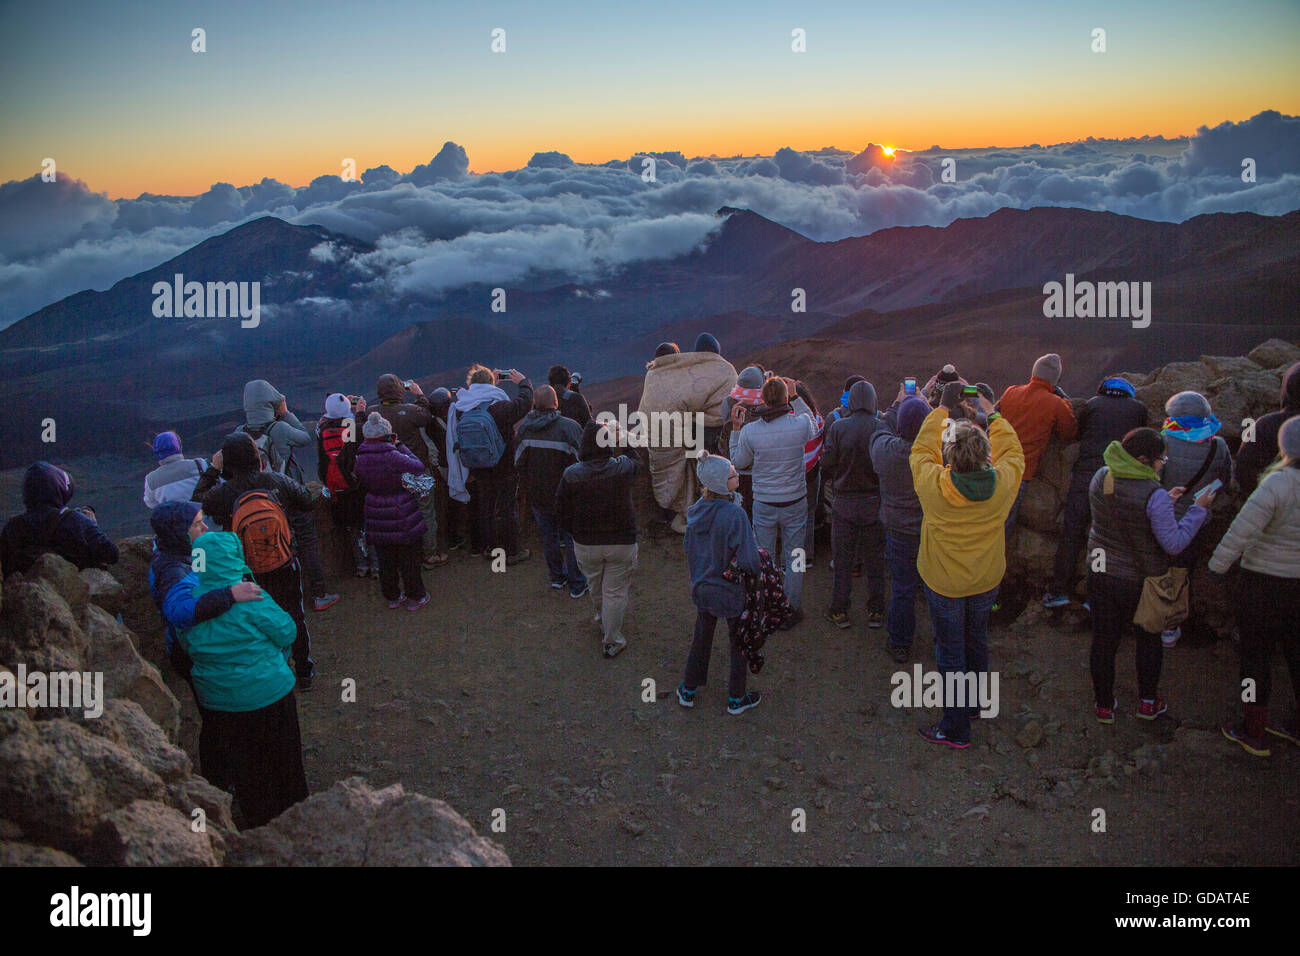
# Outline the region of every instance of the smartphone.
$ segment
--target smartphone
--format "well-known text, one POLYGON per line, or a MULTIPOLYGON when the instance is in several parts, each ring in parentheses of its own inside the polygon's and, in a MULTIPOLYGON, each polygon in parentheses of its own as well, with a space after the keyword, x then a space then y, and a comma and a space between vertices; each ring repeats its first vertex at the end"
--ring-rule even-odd
POLYGON ((414 384, 413 380, 404 380, 403 383, 404 387, 410 389, 414 384))
POLYGON ((980 394, 978 387, 972 385, 968 385, 963 387, 962 393, 964 397, 969 397, 971 398, 978 397, 980 394))
POLYGON ((1215 479, 1199 491, 1195 497, 1199 498, 1200 497, 1208 494, 1217 492, 1223 485, 1222 481, 1218 479, 1215 479))
POLYGON ((915 378, 904 378, 904 393, 907 395, 915 395, 917 391, 917 383, 915 378))

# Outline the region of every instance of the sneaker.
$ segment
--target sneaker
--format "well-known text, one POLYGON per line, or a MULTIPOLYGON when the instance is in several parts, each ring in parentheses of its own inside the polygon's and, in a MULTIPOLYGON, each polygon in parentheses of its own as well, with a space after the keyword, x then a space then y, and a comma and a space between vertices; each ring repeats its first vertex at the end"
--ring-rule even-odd
POLYGON ((939 724, 931 726, 922 726, 918 731, 923 738, 930 742, 945 745, 957 749, 964 749, 970 746, 970 740, 965 741, 949 738, 941 729, 939 724))
POLYGON ((1091 614, 1091 606, 1089 601, 1084 601, 1081 606, 1087 613, 1091 614))
POLYGON ((996 613, 1000 611, 1001 607, 1000 601, 995 601, 990 609, 990 613, 996 613))
POLYGON ((531 551, 527 548, 523 548, 514 555, 507 557, 506 562, 507 566, 512 566, 525 561, 529 559, 531 555, 531 551))
POLYGON ((1266 725, 1265 731, 1290 742, 1300 747, 1300 721, 1294 721, 1289 724, 1280 726, 1266 725))
POLYGON ((1167 704, 1163 697, 1157 695, 1154 701, 1148 701, 1143 699, 1135 716, 1141 719, 1148 720, 1154 720, 1167 712, 1167 704))
POLYGON ((420 599, 418 601, 413 599, 409 600, 406 605, 408 611, 416 611, 430 603, 431 597, 426 591, 426 594, 420 599))
POLYGON ((401 607, 406 604, 406 598, 404 594, 399 594, 398 598, 395 599, 388 602, 388 609, 393 610, 401 607))
POLYGON ((778 626, 782 631, 789 631, 802 622, 804 618, 804 614, 801 609, 795 609, 794 613, 783 623, 778 626))
POLYGON ((434 554, 424 557, 421 562, 422 566, 426 568, 434 568, 446 564, 449 559, 447 554, 442 552, 435 552, 434 554))
POLYGON ((463 540, 456 540, 449 543, 448 550, 453 551, 461 550, 467 548, 467 542, 463 540))
POLYGON ((625 641, 621 642, 617 642, 603 643, 602 648, 603 656, 609 660, 619 655, 622 651, 626 649, 627 645, 625 641))
POLYGON ((828 611, 824 614, 824 618, 829 622, 840 628, 845 629, 851 627, 851 621, 847 612, 834 612, 828 611))
POLYGON ((694 708, 695 702, 696 690, 687 690, 683 682, 678 685, 676 692, 678 701, 681 706, 685 708, 694 708))
POLYGON ((1117 698, 1113 703, 1111 707, 1104 707, 1100 705, 1095 705, 1095 710, 1097 719, 1100 723, 1107 724, 1113 724, 1115 719, 1115 712, 1118 706, 1117 698))
POLYGON ((569 590, 570 597, 574 599, 578 599, 590 593, 591 588, 589 584, 585 584, 582 589, 576 592, 569 590))
POLYGON ((902 664, 907 663, 910 657, 910 646, 897 646, 890 644, 889 648, 892 659, 896 663, 902 664))
POLYGON ((885 622, 885 617, 883 612, 878 610, 869 610, 867 616, 867 627, 873 629, 879 629, 883 627, 885 622))
POLYGON ((1270 757, 1271 752, 1266 741, 1263 737, 1249 737, 1242 726, 1223 725, 1221 729, 1223 734, 1227 739, 1237 742, 1246 752, 1258 757, 1270 757))
POLYGON ((334 593, 314 598, 313 606, 315 611, 319 612, 323 611, 336 604, 340 599, 340 594, 334 593))
POLYGON ((355 571, 355 576, 362 579, 366 578, 370 573, 368 567, 358 567, 355 571))
POLYGON ((1164 630, 1161 634, 1161 642, 1164 648, 1168 649, 1174 647, 1177 643, 1181 636, 1181 627, 1177 627, 1171 630, 1164 630))
POLYGON ((566 581, 553 582, 550 582, 550 588, 554 590, 558 590, 562 589, 566 587, 566 581))
POLYGON ((758 705, 761 699, 761 695, 759 691, 750 691, 740 698, 728 697, 727 713, 731 715, 738 715, 758 705))
POLYGON ((1053 593, 1049 592, 1044 594, 1042 599, 1042 603, 1045 608, 1056 608, 1068 606, 1071 600, 1065 594, 1053 593))
POLYGON ((307 691, 311 690, 314 682, 314 678, 316 670, 313 663, 309 665, 310 669, 308 673, 297 678, 296 684, 298 691, 307 691))

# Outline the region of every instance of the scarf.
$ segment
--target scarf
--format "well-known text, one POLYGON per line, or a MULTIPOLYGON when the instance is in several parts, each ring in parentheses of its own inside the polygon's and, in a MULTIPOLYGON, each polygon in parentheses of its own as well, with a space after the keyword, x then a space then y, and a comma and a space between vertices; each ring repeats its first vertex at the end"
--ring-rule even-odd
POLYGON ((1112 441, 1103 452, 1103 458, 1109 470, 1116 478, 1137 479, 1145 479, 1158 482, 1161 481, 1153 468, 1142 463, 1125 450, 1119 441, 1112 441))
POLYGON ((730 391, 730 397, 740 404, 752 406, 761 404, 761 387, 757 388, 747 388, 738 384, 730 391))
POLYGON ((1221 429, 1221 423, 1212 413, 1209 417, 1189 416, 1181 416, 1166 419, 1161 431, 1171 437, 1190 442, 1199 442, 1211 438, 1221 429))
POLYGON ((498 386, 487 383, 475 383, 459 391, 455 401, 448 410, 447 438, 445 447, 448 473, 447 480, 450 497, 458 501, 467 502, 471 499, 465 485, 468 475, 455 451, 458 414, 485 402, 490 404, 510 400, 509 396, 498 386))

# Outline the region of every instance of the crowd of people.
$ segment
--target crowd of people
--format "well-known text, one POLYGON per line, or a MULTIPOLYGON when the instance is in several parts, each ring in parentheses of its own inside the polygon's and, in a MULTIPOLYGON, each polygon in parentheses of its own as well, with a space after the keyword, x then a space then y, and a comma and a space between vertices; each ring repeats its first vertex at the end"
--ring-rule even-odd
MULTIPOLYGON (((341 547, 360 578, 375 578, 389 609, 416 612, 434 600, 423 578, 461 549, 504 570, 532 557, 520 541, 519 497, 537 523, 549 588, 590 600, 603 656, 614 658, 629 645, 624 627, 638 561, 634 484, 648 470, 660 525, 682 535, 696 623, 677 700, 692 708, 705 681, 717 622, 725 619, 729 636, 728 714, 741 714, 761 702, 746 677, 762 668, 762 643, 773 630, 800 626, 818 527, 830 524, 832 587, 823 617, 838 628, 851 628, 854 579, 863 576, 865 627, 886 630, 885 650, 900 664, 912 658, 918 596, 925 597, 939 673, 976 676, 989 670, 988 627, 1015 543, 1016 516, 1052 437, 1077 442, 1046 608, 1064 607, 1079 595, 1080 557, 1093 633, 1091 668, 1097 721, 1116 720, 1115 663, 1123 636, 1134 635, 1140 719, 1153 720, 1168 710, 1158 685, 1165 651, 1176 645, 1187 612, 1190 574, 1209 553, 1208 573, 1221 578, 1236 561, 1243 700, 1241 717, 1222 732, 1253 755, 1268 756, 1270 736, 1300 744, 1297 720, 1270 720, 1270 655, 1281 644, 1294 687, 1300 688, 1300 640, 1289 624, 1300 611, 1300 364, 1285 373, 1280 409, 1261 419, 1234 458, 1206 397, 1191 391, 1171 396, 1157 428, 1125 379, 1109 376, 1078 406, 1060 389, 1061 356, 1040 356, 1027 381, 996 393, 946 364, 923 384, 906 378, 886 409, 863 374, 846 379, 838 406, 824 419, 807 383, 754 364, 737 371, 707 332, 689 353, 666 341, 647 365, 640 412, 699 416, 704 430, 692 440, 639 454, 610 414, 593 415, 576 375, 557 364, 537 389, 518 370, 471 366, 462 387, 424 392, 417 382, 386 373, 376 382, 377 405, 356 394, 330 393, 310 430, 288 408, 284 395, 260 378, 243 387, 244 423, 208 458, 186 458, 177 432, 157 434, 143 496, 156 537, 149 586, 167 627, 168 661, 190 685, 201 716, 200 763, 209 780, 233 790, 251 826, 270 819, 306 794, 295 692, 310 690, 316 675, 306 609, 324 613, 341 599, 328 589, 312 498, 295 452, 315 444, 318 479, 341 547), (1235 479, 1246 501, 1220 542, 1205 534, 1216 494, 1235 479)), ((24 476, 24 513, 9 520, 0 536, 3 573, 25 572, 44 551, 59 553, 81 568, 113 564, 119 555, 88 509, 72 509, 73 480, 64 469, 39 461, 24 476)), ((957 748, 970 746, 977 702, 946 699, 942 719, 919 729, 925 740, 957 748)))

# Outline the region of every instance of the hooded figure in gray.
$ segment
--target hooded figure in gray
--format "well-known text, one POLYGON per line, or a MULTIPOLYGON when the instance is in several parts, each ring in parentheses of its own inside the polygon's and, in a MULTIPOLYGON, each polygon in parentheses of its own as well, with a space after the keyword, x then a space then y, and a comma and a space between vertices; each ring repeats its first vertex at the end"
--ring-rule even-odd
POLYGON ((270 444, 269 455, 271 468, 300 482, 304 480, 301 466, 295 461, 293 452, 295 448, 312 446, 313 439, 294 414, 286 408, 284 395, 265 380, 252 380, 244 386, 243 403, 247 424, 241 429, 256 438, 266 434, 270 444))

